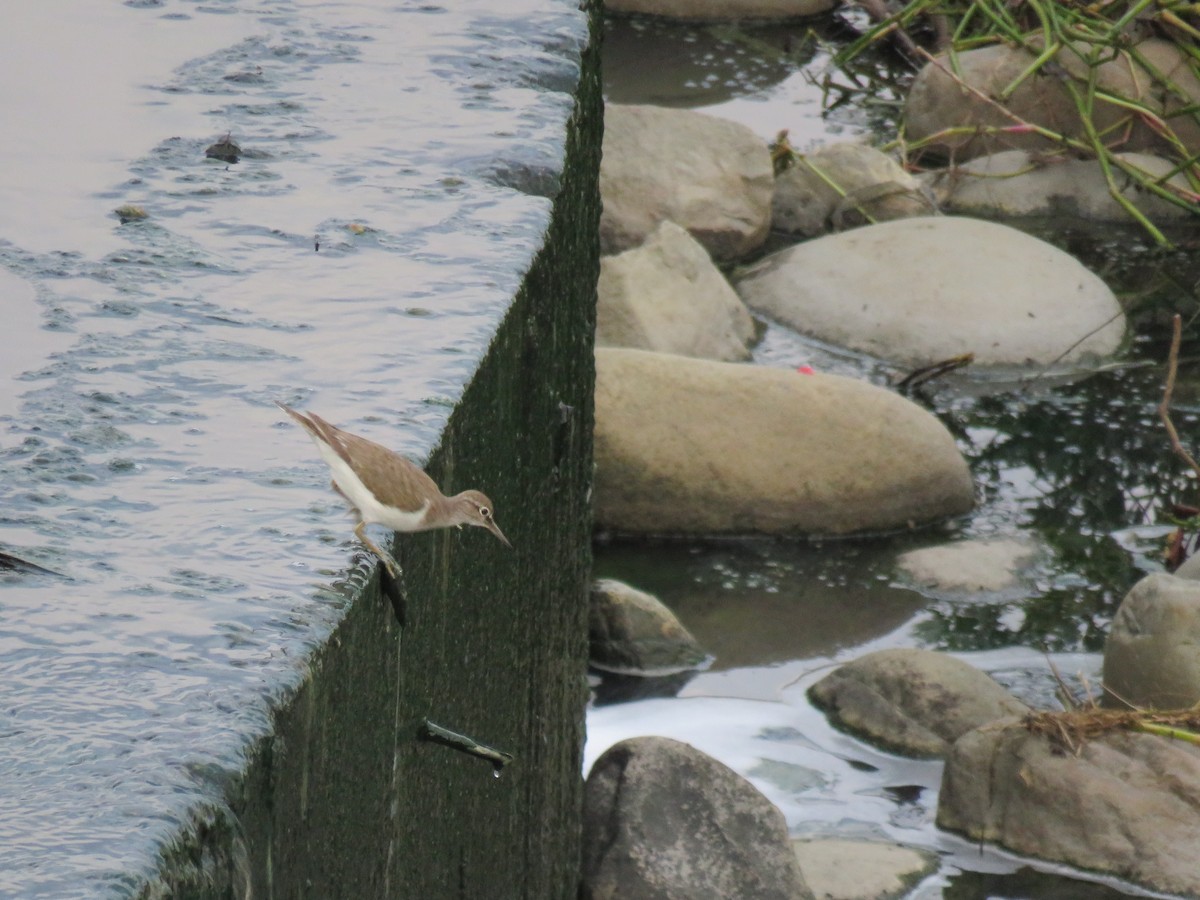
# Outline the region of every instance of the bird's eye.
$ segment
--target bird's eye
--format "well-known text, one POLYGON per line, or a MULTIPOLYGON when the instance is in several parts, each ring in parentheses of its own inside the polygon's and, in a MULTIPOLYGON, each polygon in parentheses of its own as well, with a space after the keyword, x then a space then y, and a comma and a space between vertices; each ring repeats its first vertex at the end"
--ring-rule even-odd
POLYGON ((491 515, 491 510, 485 506, 480 506, 479 509, 479 514, 484 518, 489 518, 491 515))

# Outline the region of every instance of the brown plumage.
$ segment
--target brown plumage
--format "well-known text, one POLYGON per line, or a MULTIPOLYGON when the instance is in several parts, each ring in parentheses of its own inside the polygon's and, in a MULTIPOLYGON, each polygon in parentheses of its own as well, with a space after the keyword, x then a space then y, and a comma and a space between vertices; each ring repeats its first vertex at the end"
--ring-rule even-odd
POLYGON ((367 538, 362 529, 368 524, 382 524, 396 531, 414 532, 468 524, 485 528, 507 545, 512 546, 495 523, 491 501, 479 491, 469 490, 447 498, 431 478, 417 466, 402 456, 376 443, 338 428, 314 413, 297 411, 280 402, 276 404, 309 433, 333 474, 333 487, 348 501, 358 518, 355 532, 359 539, 383 560, 393 575, 397 574, 394 561, 367 538))

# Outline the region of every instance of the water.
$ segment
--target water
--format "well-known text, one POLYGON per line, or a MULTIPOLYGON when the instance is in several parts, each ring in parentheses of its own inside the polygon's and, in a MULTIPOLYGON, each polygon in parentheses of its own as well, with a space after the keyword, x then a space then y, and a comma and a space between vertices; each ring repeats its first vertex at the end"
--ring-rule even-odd
POLYGON ((348 519, 309 440, 272 405, 275 399, 308 407, 420 459, 426 457, 539 244, 561 155, 561 134, 585 23, 571 3, 540 0, 504 4, 306 4, 285 0, 139 0, 116 5, 65 0, 9 10, 0 34, 0 84, 10 148, 0 180, 0 280, 6 316, 0 343, 0 550, 49 570, 0 569, 0 895, 68 897, 126 893, 153 870, 155 853, 199 802, 220 803, 223 780, 240 769, 249 740, 269 729, 269 708, 301 682, 309 653, 336 625, 362 571, 344 572, 354 544, 348 519), (245 152, 236 165, 205 159, 204 149, 228 132, 245 152), (121 225, 114 208, 139 205, 148 217, 121 225))
POLYGON ((817 19, 804 22, 726 23, 704 24, 638 17, 612 17, 607 21, 604 54, 605 97, 614 103, 641 103, 694 109, 744 124, 768 141, 787 128, 792 145, 801 150, 830 140, 845 139, 882 129, 895 119, 899 94, 878 91, 869 103, 843 104, 823 116, 823 90, 832 52, 846 32, 835 19, 817 19))
MULTIPOLYGON (((1130 586, 1145 573, 1161 570, 1166 511, 1172 502, 1194 500, 1194 483, 1169 447, 1156 413, 1164 382, 1164 310, 1195 308, 1196 259, 1147 251, 1138 234, 1116 229, 1100 235, 1057 223, 1028 223, 1101 273, 1131 309, 1134 336, 1120 364, 1098 372, 966 372, 933 383, 920 398, 950 429, 971 464, 980 503, 971 515, 909 534, 866 540, 704 540, 603 543, 596 548, 596 575, 623 579, 662 598, 715 658, 710 668, 674 685, 678 696, 593 706, 585 766, 618 739, 651 733, 688 741, 746 776, 783 810, 793 835, 869 837, 925 848, 940 854, 941 868, 915 891, 915 897, 1112 897, 1144 894, 1134 887, 964 842, 934 827, 942 764, 886 755, 832 729, 804 692, 834 666, 874 650, 916 646, 950 652, 989 673, 1029 704, 1056 709, 1054 664, 1081 697, 1100 684, 1101 652, 1115 609, 1130 586), (898 555, 920 546, 997 536, 1029 540, 1037 554, 1009 590, 980 595, 932 591, 912 584, 895 566, 898 555)), ((828 72, 829 47, 804 41, 808 24, 713 26, 635 19, 610 21, 605 48, 606 92, 610 100, 684 106, 743 122, 766 140, 786 126, 796 147, 889 131, 895 109, 886 90, 880 104, 848 103, 822 114, 820 83, 847 78, 828 72)), ((755 363, 794 367, 801 364, 886 385, 905 374, 884 362, 812 341, 769 321, 755 363)), ((1174 420, 1186 436, 1196 429, 1195 361, 1182 366, 1174 420)), ((838 27, 825 21, 812 30, 836 44, 838 27)))

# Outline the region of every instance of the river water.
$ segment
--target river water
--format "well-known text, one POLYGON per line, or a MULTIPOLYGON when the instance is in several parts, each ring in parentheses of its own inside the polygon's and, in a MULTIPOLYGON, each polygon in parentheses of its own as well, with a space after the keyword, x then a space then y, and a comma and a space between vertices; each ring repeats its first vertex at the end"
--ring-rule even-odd
MULTIPOLYGON (((0 550, 47 570, 0 567, 0 896, 90 897, 130 893, 195 803, 220 803, 219 779, 240 768, 247 741, 268 729, 269 706, 302 678, 305 655, 335 626, 361 568, 346 574, 351 527, 308 440, 272 406, 275 399, 307 406, 420 459, 428 453, 520 277, 547 214, 558 140, 581 22, 572 5, 549 0, 458 4, 137 0, 118 5, 62 0, 8 10, 0 37, 0 88, 9 139, 0 184, 0 550), (246 152, 235 165, 204 158, 204 149, 229 131, 246 152), (139 205, 147 217, 122 224, 113 209, 139 205)), ((1002 880, 1022 862, 965 845, 931 827, 939 770, 875 752, 829 729, 803 691, 830 664, 879 647, 920 645, 955 650, 1031 699, 1049 696, 1043 645, 1064 672, 1095 676, 1107 622, 1129 583, 1154 566, 1155 511, 1184 488, 1154 426, 1160 371, 1132 367, 1028 392, 963 380, 933 398, 973 462, 983 501, 975 515, 933 533, 875 542, 600 547, 597 570, 660 592, 717 658, 675 698, 597 708, 590 713, 588 762, 619 737, 652 731, 688 740, 750 776, 781 807, 797 833, 871 834, 938 850, 945 863, 921 896, 1008 896, 1002 880), (894 558, 901 550, 950 537, 1031 535, 1044 552, 1018 596, 930 597, 896 580, 894 558)), ((783 29, 658 31, 614 25, 607 47, 610 98, 706 106, 770 136, 787 126, 796 145, 872 130, 887 110, 848 106, 826 117, 809 76, 824 59, 783 29), (636 59, 661 61, 652 74, 628 66, 636 59)), ((756 356, 764 364, 804 363, 883 381, 890 371, 771 327, 756 356)), ((1114 888, 1058 876, 1038 886, 1095 898, 1114 888)), ((1143 329, 1128 358, 1161 360, 1161 330, 1143 329)))
MULTIPOLYGON (((793 835, 846 836, 897 842, 937 853, 941 865, 910 896, 921 898, 1100 898, 1147 895, 1131 886, 967 843, 934 827, 942 765, 884 754, 832 729, 804 692, 837 664, 879 649, 914 646, 947 651, 988 672, 1028 703, 1057 709, 1051 662, 1078 689, 1099 684, 1104 639, 1119 601, 1139 576, 1162 569, 1162 542, 1171 529, 1162 515, 1170 503, 1195 498, 1184 469, 1170 451, 1155 412, 1163 385, 1164 311, 1196 308, 1186 286, 1197 282, 1194 255, 1156 255, 1128 228, 1092 234, 1060 222, 1029 224, 1105 276, 1132 312, 1132 339, 1120 362, 1098 373, 970 372, 936 382, 920 399, 947 424, 972 466, 980 502, 972 515, 909 535, 815 543, 780 540, 613 542, 596 547, 596 575, 621 579, 659 596, 715 658, 711 667, 654 699, 596 705, 590 712, 587 765, 616 740, 653 733, 689 742, 742 773, 783 810, 793 835), (1027 540, 1037 551, 1009 588, 989 593, 935 592, 914 584, 897 570, 896 558, 906 550, 948 542, 997 537, 1027 540)), ((882 89, 833 92, 852 100, 825 106, 822 87, 828 78, 844 88, 855 80, 830 68, 830 52, 846 34, 831 22, 702 25, 623 17, 609 21, 605 52, 605 94, 611 101, 684 107, 739 121, 768 141, 785 128, 796 148, 892 132, 901 95, 885 72, 882 89)), ((888 384, 902 373, 882 362, 819 344, 768 321, 754 363, 817 369, 888 384)), ((1195 361, 1183 365, 1174 419, 1186 436, 1197 424, 1195 361)), ((886 71, 887 59, 867 60, 863 68, 886 71)))
POLYGON ((237 0, 130 0, 122 4, 65 0, 7 8, 0 36, 0 87, 8 146, 0 186, 0 551, 19 560, 0 569, 0 896, 126 896, 153 871, 156 853, 198 803, 221 804, 220 780, 239 769, 249 740, 267 730, 270 704, 302 679, 307 654, 337 623, 361 567, 343 578, 355 544, 349 520, 310 441, 272 404, 275 399, 307 407, 419 459, 426 457, 537 248, 546 219, 586 21, 573 4, 556 0, 451 4, 237 0), (244 150, 237 164, 206 158, 205 149, 228 133, 244 150))

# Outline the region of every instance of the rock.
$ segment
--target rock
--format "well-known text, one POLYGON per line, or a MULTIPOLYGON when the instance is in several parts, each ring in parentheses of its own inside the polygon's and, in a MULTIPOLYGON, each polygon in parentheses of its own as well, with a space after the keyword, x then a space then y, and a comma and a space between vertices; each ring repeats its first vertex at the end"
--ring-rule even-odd
POLYGON ((907 648, 874 652, 840 667, 810 688, 809 697, 817 706, 825 710, 834 724, 880 747, 909 756, 928 758, 943 757, 958 737, 983 724, 1025 712, 1029 709, 983 672, 951 656, 931 651, 907 648))
POLYGON ((696 668, 710 658, 671 611, 655 597, 616 580, 600 579, 592 585, 589 612, 589 662, 595 668, 622 674, 665 675, 696 668))
POLYGON ((630 13, 668 17, 686 20, 739 20, 759 18, 774 19, 785 19, 815 16, 828 11, 836 5, 835 0, 605 0, 605 11, 609 13, 630 13))
POLYGON ((231 139, 231 135, 227 133, 223 138, 206 148, 205 153, 206 157, 229 163, 237 163, 242 152, 241 147, 231 139))
POLYGON ((925 217, 875 225, 821 238, 773 254, 746 270, 736 287, 746 304, 816 338, 915 368, 971 351, 979 365, 1075 363, 1089 357, 1104 357, 1117 351, 1125 331, 1124 315, 1114 294, 1100 279, 1067 254, 1013 228, 969 218, 925 217))
MULTIPOLYGON (((1172 85, 1163 91, 1160 83, 1149 89, 1149 105, 1165 119, 1183 147, 1193 155, 1200 147, 1200 117, 1196 111, 1196 104, 1200 102, 1200 78, 1192 64, 1189 49, 1173 39, 1150 38, 1137 45, 1137 50, 1148 65, 1172 85)), ((1159 155, 1171 156, 1175 147, 1148 121, 1135 117, 1132 123, 1135 129, 1145 129, 1145 148, 1140 146, 1140 133, 1136 144, 1133 138, 1120 148, 1126 152, 1144 149, 1159 155)), ((1133 92, 1125 94, 1146 101, 1145 90, 1148 79, 1143 71, 1137 71, 1136 78, 1128 71, 1128 61, 1123 51, 1121 57, 1106 64, 1112 70, 1114 83, 1133 92)), ((1077 71, 1079 64, 1075 61, 1073 68, 1077 71)))
POLYGON ((1103 673, 1106 705, 1122 706, 1124 701, 1137 707, 1169 710, 1187 708, 1200 701, 1200 582, 1156 572, 1141 579, 1124 598, 1115 615, 1105 649, 1103 673))
POLYGON ((772 206, 772 228, 811 237, 828 231, 868 222, 864 212, 877 222, 913 216, 928 215, 934 212, 931 202, 925 197, 921 183, 905 171, 890 157, 875 148, 862 144, 848 142, 829 145, 799 157, 795 164, 777 176, 772 206))
POLYGON ((602 259, 598 290, 596 341, 599 346, 622 346, 683 355, 732 361, 750 358, 749 344, 755 336, 755 325, 748 310, 705 251, 684 229, 671 222, 662 222, 642 246, 602 259))
POLYGON ((594 514, 598 526, 633 533, 840 533, 901 528, 967 512, 974 502, 970 472, 951 435, 934 416, 897 394, 861 381, 829 375, 799 375, 791 370, 698 360, 636 350, 597 348, 594 514))
POLYGON ((582 896, 586 900, 659 897, 663 900, 719 900, 741 898, 789 900, 811 897, 789 843, 784 816, 743 777, 689 745, 657 736, 625 740, 608 749, 596 762, 587 779, 584 798, 582 896))
MULTIPOLYGON (((1038 156, 1025 151, 1014 150, 983 156, 929 176, 927 181, 945 212, 1000 218, 1031 216, 1072 216, 1091 221, 1128 222, 1129 214, 1112 195, 1102 169, 1097 161, 1055 156, 1038 156)), ((1191 218, 1193 213, 1158 197, 1142 187, 1132 176, 1114 167, 1114 175, 1123 195, 1152 220, 1158 222, 1184 221, 1191 218)), ((1119 153, 1114 156, 1146 174, 1147 179, 1166 178, 1177 167, 1167 159, 1140 153, 1119 153)), ((1179 172, 1166 180, 1180 189, 1190 190, 1186 178, 1179 172)))
POLYGON ((603 209, 600 226, 602 251, 613 254, 639 245, 664 221, 672 221, 688 230, 717 260, 737 260, 759 248, 768 234, 774 179, 769 153, 764 141, 743 125, 692 111, 651 106, 607 104, 600 181, 603 209))
POLYGON ((122 225, 148 218, 148 215, 143 207, 133 204, 124 204, 113 210, 114 214, 118 217, 122 225))
POLYGON ((914 581, 928 588, 949 592, 997 592, 1017 586, 1017 571, 1034 557, 1036 550, 1028 541, 1009 539, 989 540, 970 540, 919 549, 903 553, 897 560, 897 567, 914 581))
POLYGON ((1200 554, 1194 553, 1185 560, 1173 574, 1178 578, 1196 580, 1200 580, 1200 554))
MULTIPOLYGON (((1124 48, 1096 69, 1098 90, 1136 100, 1152 111, 1166 117, 1186 148, 1200 149, 1200 125, 1194 115, 1176 115, 1181 106, 1200 101, 1200 80, 1188 68, 1184 51, 1169 41, 1153 38, 1137 44, 1136 51, 1167 78, 1175 82, 1190 100, 1184 100, 1157 85, 1124 48)), ((919 142, 947 129, 976 126, 994 129, 1012 128, 1014 120, 975 93, 964 90, 949 72, 945 58, 939 55, 937 64, 929 63, 917 75, 907 97, 904 114, 907 139, 919 142)), ((1004 105, 1022 119, 1071 138, 1087 140, 1086 132, 1064 80, 1045 67, 1019 83, 1004 105)), ((999 96, 1032 66, 1035 54, 1003 43, 957 53, 955 65, 964 83, 990 98, 999 96)), ((1019 129, 987 133, 954 132, 926 146, 961 160, 1011 148, 1037 152, 1057 148, 1057 143, 1036 133, 1019 129)), ((1122 152, 1149 151, 1171 156, 1171 145, 1143 118, 1098 97, 1094 106, 1093 119, 1097 132, 1120 131, 1122 152)), ((1087 70, 1078 53, 1087 56, 1087 47, 1067 47, 1053 58, 1057 67, 1081 78, 1087 70)))
POLYGON ((1191 744, 1142 733, 1114 733, 1083 741, 1076 752, 1053 744, 1047 736, 1030 733, 1018 720, 1003 721, 974 730, 957 741, 946 762, 936 822, 940 827, 965 834, 970 841, 995 841, 1015 851, 1129 879, 1160 891, 1195 896, 1200 893, 1200 867, 1196 866, 1195 848, 1200 845, 1200 750, 1191 744))
POLYGON ((936 871, 939 862, 935 853, 873 841, 835 839, 793 840, 793 847, 806 881, 814 896, 826 900, 891 900, 905 896, 921 880, 936 871))

